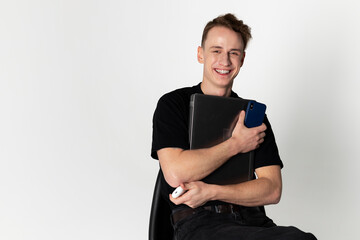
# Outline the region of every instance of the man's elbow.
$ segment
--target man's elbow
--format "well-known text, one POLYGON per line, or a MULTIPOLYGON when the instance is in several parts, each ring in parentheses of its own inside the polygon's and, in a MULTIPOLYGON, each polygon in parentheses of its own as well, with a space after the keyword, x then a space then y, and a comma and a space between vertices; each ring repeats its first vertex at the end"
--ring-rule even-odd
POLYGON ((173 172, 166 171, 168 172, 164 172, 163 171, 165 180, 171 187, 175 188, 179 186, 183 183, 177 173, 173 172))
POLYGON ((177 166, 175 165, 165 164, 163 163, 165 162, 159 162, 162 163, 161 165, 160 163, 164 178, 168 185, 169 185, 174 188, 178 187, 179 185, 183 183, 181 172, 177 166))
POLYGON ((281 187, 277 188, 272 192, 272 194, 270 196, 269 200, 269 204, 278 204, 280 202, 282 193, 281 187))
POLYGON ((163 171, 164 177, 166 181, 171 187, 175 188, 179 186, 180 184, 184 183, 184 180, 182 164, 178 164, 183 161, 180 160, 180 154, 184 151, 183 149, 173 148, 166 148, 158 151, 159 160, 162 171, 163 171))

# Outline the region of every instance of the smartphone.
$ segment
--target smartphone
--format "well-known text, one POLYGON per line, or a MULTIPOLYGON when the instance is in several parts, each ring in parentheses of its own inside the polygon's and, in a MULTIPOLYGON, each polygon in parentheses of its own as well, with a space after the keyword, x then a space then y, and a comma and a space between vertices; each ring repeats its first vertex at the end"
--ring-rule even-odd
POLYGON ((245 121, 245 126, 249 128, 260 126, 263 122, 265 114, 266 109, 266 105, 262 103, 260 103, 252 100, 250 101, 249 102, 246 110, 245 121))

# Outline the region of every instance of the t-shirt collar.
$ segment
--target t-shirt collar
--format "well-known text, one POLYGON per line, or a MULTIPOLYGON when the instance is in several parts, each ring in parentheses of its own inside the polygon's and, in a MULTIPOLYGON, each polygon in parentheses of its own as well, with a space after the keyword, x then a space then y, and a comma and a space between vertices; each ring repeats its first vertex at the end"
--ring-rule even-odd
MULTIPOLYGON (((199 84, 195 86, 196 90, 196 93, 203 94, 205 93, 202 92, 201 85, 201 81, 199 84)), ((238 96, 235 92, 231 91, 231 93, 230 97, 237 98, 238 98, 238 96)))

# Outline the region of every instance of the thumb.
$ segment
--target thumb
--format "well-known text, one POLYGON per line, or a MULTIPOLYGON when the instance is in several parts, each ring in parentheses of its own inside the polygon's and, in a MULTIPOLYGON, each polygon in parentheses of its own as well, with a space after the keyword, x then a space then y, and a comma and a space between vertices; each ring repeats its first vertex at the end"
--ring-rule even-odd
POLYGON ((189 184, 185 183, 181 183, 180 185, 183 190, 188 190, 188 186, 187 185, 189 184))
POLYGON ((239 115, 238 124, 241 123, 239 124, 244 125, 245 116, 245 112, 246 111, 242 110, 239 115))

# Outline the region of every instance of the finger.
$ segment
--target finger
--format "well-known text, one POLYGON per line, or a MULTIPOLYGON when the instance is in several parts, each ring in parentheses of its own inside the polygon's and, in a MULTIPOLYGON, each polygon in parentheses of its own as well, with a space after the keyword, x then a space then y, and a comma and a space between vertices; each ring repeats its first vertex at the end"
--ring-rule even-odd
POLYGON ((171 202, 172 202, 176 205, 179 205, 177 203, 177 199, 173 198, 171 194, 169 194, 169 198, 171 202))
POLYGON ((171 202, 172 202, 176 205, 178 205, 183 204, 184 200, 182 197, 183 196, 181 196, 177 198, 173 198, 171 194, 169 194, 169 198, 171 202))
POLYGON ((190 185, 187 183, 183 183, 179 185, 183 188, 183 190, 187 191, 185 190, 189 190, 190 185))
POLYGON ((187 185, 185 183, 181 183, 180 186, 182 189, 187 190, 188 190, 187 185))
POLYGON ((266 134, 263 132, 261 133, 259 133, 257 142, 260 143, 262 143, 264 140, 266 134))
POLYGON ((245 111, 243 110, 241 111, 240 112, 238 120, 238 124, 244 125, 245 115, 245 111))
POLYGON ((260 133, 261 132, 265 132, 267 128, 265 124, 263 122, 262 124, 256 127, 251 128, 255 131, 260 133))
POLYGON ((259 135, 260 139, 265 137, 266 136, 265 132, 261 132, 259 135))

